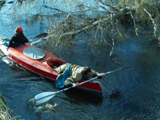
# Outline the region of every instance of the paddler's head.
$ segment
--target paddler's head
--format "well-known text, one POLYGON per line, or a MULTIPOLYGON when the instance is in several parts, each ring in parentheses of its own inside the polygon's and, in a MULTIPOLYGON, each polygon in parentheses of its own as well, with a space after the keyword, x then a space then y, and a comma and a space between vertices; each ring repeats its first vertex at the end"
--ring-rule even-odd
POLYGON ((84 67, 83 71, 82 72, 84 77, 89 79, 90 77, 91 79, 92 75, 91 68, 87 67, 84 67))
POLYGON ((21 32, 23 32, 23 30, 21 26, 17 26, 15 30, 16 33, 21 32))

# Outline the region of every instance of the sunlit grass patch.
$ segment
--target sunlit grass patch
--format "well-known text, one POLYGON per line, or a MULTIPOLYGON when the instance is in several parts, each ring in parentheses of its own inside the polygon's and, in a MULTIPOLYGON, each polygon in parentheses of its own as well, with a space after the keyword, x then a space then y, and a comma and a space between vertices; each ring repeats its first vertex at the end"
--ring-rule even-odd
MULTIPOLYGON (((0 97, 0 120, 20 120, 19 117, 12 117, 9 112, 9 110, 6 106, 4 102, 2 97, 0 97)), ((21 120, 22 120, 22 119, 21 118, 21 120)))
POLYGON ((7 108, 1 98, 0 101, 0 120, 13 120, 9 114, 8 110, 7 109, 7 108))

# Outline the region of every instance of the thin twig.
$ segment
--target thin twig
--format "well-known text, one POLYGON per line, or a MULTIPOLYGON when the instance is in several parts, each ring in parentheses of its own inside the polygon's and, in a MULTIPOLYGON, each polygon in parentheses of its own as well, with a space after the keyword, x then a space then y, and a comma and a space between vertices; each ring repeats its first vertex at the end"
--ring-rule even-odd
POLYGON ((111 57, 114 51, 115 41, 114 43, 113 32, 114 32, 113 25, 113 14, 110 14, 111 22, 111 29, 112 41, 112 49, 110 53, 110 57, 111 57))
POLYGON ((135 20, 131 11, 130 10, 130 15, 133 21, 135 32, 138 37, 138 33, 137 32, 138 30, 136 26, 135 20))
POLYGON ((143 10, 147 13, 151 20, 154 27, 154 35, 156 36, 157 25, 155 24, 154 19, 153 19, 151 14, 144 8, 143 10))

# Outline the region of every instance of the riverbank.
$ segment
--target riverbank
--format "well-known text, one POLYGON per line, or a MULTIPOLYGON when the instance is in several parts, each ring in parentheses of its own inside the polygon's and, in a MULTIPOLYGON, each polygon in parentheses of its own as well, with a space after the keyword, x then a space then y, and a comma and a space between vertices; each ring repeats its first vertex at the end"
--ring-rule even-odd
POLYGON ((20 120, 16 117, 12 117, 9 112, 9 109, 6 105, 4 98, 0 95, 0 120, 20 120))
POLYGON ((5 102, 3 98, 1 96, 0 99, 0 119, 3 120, 12 120, 12 119, 5 104, 5 102))

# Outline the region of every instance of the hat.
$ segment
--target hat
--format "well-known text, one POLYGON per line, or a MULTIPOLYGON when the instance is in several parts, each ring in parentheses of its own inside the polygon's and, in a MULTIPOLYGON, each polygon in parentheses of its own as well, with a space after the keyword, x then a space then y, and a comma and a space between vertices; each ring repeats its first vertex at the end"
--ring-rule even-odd
POLYGON ((17 26, 16 28, 16 32, 22 32, 23 31, 21 26, 17 26))

